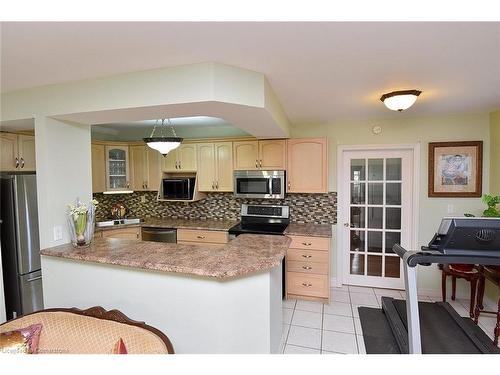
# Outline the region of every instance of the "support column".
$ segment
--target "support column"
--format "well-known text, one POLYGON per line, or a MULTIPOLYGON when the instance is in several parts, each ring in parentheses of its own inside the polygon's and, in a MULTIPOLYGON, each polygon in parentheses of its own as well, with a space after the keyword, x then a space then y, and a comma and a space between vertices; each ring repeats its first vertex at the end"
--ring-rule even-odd
POLYGON ((68 203, 73 203, 78 196, 84 203, 92 200, 91 149, 91 136, 90 125, 58 120, 43 116, 35 116, 36 163, 40 247, 45 248, 70 242, 69 232, 65 215, 68 203), (54 240, 54 229, 57 225, 62 227, 62 239, 54 240))

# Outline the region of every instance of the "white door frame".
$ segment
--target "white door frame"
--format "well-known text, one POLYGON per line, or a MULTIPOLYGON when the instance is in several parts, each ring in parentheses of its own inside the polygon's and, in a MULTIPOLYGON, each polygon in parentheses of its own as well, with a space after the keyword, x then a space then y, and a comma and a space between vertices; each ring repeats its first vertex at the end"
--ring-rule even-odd
POLYGON ((349 214, 344 210, 345 204, 345 200, 349 198, 349 192, 345 190, 344 185, 340 179, 345 175, 343 160, 343 153, 347 151, 354 151, 395 150, 408 150, 412 151, 413 157, 413 168, 412 205, 411 225, 412 229, 411 238, 412 250, 418 250, 418 243, 419 205, 420 183, 420 153, 421 143, 415 143, 413 144, 381 144, 359 145, 338 145, 337 148, 337 205, 338 209, 337 216, 336 267, 336 285, 340 286, 344 283, 343 254, 342 250, 343 238, 343 227, 342 223, 346 222, 349 214))

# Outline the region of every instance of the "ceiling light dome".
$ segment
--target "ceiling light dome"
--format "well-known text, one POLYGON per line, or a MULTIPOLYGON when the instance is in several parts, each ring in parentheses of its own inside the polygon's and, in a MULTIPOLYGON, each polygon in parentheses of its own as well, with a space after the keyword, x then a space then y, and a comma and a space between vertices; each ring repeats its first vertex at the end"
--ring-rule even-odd
POLYGON ((416 102, 417 98, 422 92, 418 90, 402 90, 400 91, 395 91, 382 95, 380 99, 388 109, 400 112, 409 108, 416 102))
POLYGON ((160 152, 165 157, 169 152, 173 150, 179 146, 183 140, 183 138, 177 137, 174 128, 170 122, 170 118, 166 120, 170 126, 173 136, 166 137, 164 134, 168 126, 165 123, 165 119, 162 118, 160 128, 160 136, 154 136, 155 131, 160 120, 156 120, 156 122, 150 137, 146 138, 143 138, 143 140, 147 145, 147 146, 160 152))

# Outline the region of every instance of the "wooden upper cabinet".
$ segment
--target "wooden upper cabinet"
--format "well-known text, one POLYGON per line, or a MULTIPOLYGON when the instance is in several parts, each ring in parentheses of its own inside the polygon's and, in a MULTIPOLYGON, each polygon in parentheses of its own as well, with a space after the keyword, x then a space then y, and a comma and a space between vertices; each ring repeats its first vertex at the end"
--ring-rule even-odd
POLYGON ((229 192, 233 192, 233 146, 231 142, 222 142, 214 144, 215 155, 216 175, 216 191, 229 192))
POLYGON ((148 146, 140 145, 129 146, 130 164, 130 186, 132 190, 146 190, 147 176, 147 169, 146 148, 150 148, 148 146))
POLYGON ((105 163, 106 165, 105 156, 105 149, 104 145, 92 144, 91 147, 92 169, 92 189, 93 193, 100 193, 106 190, 106 180, 105 163))
POLYGON ((286 140, 262 140, 258 141, 259 151, 259 166, 261 169, 278 170, 284 170, 286 167, 286 140))
POLYGON ((181 144, 178 148, 171 151, 167 156, 163 158, 162 165, 162 171, 197 171, 197 158, 196 154, 197 150, 197 146, 194 142, 190 144, 181 144))
POLYGON ((129 146, 117 145, 105 145, 106 169, 106 184, 107 190, 119 190, 130 189, 129 159, 129 146))
POLYGON ((204 192, 211 191, 215 191, 215 161, 214 152, 215 152, 213 143, 202 143, 197 145, 198 165, 197 180, 198 186, 198 190, 204 192))
POLYGON ((18 137, 18 149, 20 165, 20 170, 27 171, 35 171, 36 169, 35 141, 35 137, 30 135, 21 135, 21 133, 18 137))
POLYGON ((163 156, 156 150, 152 149, 145 145, 146 151, 146 159, 147 163, 146 178, 146 189, 152 191, 158 191, 160 186, 161 178, 161 164, 163 156))
POLYGON ((0 171, 14 171, 18 170, 19 165, 18 146, 18 137, 16 134, 8 133, 0 133, 0 171))
POLYGON ((165 171, 175 171, 177 170, 176 165, 177 167, 177 150, 173 150, 165 156, 163 157, 162 155, 162 170, 165 171))
POLYGON ((327 138, 302 138, 300 139, 291 139, 287 140, 287 173, 288 187, 287 192, 292 193, 326 193, 328 190, 328 163, 327 138))
POLYGON ((185 171, 196 171, 197 162, 196 151, 196 144, 183 144, 177 149, 177 153, 178 169, 185 171))
POLYGON ((258 141, 240 141, 236 142, 233 142, 234 166, 234 170, 255 170, 259 168, 258 159, 259 161, 259 148, 258 141))

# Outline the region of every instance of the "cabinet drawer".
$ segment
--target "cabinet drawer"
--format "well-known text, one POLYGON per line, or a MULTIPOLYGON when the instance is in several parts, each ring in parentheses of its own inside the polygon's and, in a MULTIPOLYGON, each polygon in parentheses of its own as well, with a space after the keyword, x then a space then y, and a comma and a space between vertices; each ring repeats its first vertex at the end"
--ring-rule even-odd
POLYGON ((306 274, 295 272, 286 272, 286 286, 288 294, 294 294, 307 296, 316 297, 328 298, 329 294, 329 290, 328 275, 322 275, 306 274))
POLYGON ((223 244, 228 242, 228 233, 223 231, 198 230, 182 229, 177 229, 177 242, 187 242, 210 243, 219 243, 223 244))
POLYGON ((294 272, 299 272, 304 273, 313 274, 328 275, 328 268, 329 264, 324 262, 320 263, 315 262, 299 261, 295 261, 291 260, 287 262, 287 271, 294 272))
POLYGON ((287 252, 287 261, 297 261, 318 262, 322 262, 328 264, 329 262, 329 253, 325 251, 311 250, 306 250, 291 248, 289 248, 287 252))
POLYGON ((301 236, 294 236, 290 235, 291 240, 290 248, 302 249, 306 249, 321 250, 328 251, 330 244, 330 238, 315 237, 301 236))
POLYGON ((102 237, 107 238, 116 238, 135 239, 139 239, 140 237, 140 227, 135 227, 131 228, 115 229, 110 230, 106 230, 102 231, 102 237))

